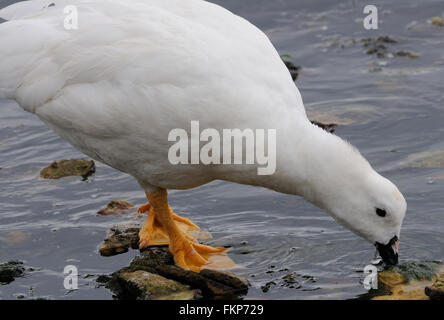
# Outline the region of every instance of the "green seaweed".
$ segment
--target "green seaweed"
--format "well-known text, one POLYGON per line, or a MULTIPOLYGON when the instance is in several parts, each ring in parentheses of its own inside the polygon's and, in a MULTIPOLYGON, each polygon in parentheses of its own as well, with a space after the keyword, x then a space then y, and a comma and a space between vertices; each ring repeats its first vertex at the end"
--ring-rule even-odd
POLYGON ((423 262, 415 261, 410 261, 399 265, 387 267, 386 271, 396 272, 400 274, 410 281, 411 280, 431 280, 436 274, 439 270, 441 263, 436 261, 427 261, 423 262))

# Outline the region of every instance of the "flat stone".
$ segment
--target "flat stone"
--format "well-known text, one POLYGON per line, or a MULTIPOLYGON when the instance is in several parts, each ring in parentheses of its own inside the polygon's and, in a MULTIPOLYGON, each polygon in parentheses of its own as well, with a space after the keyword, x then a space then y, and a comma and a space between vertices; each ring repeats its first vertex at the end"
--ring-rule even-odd
POLYGON ((149 247, 142 250, 140 255, 134 258, 131 262, 129 268, 133 270, 138 270, 148 268, 154 272, 157 273, 156 269, 160 266, 165 265, 174 265, 174 260, 173 255, 169 252, 168 247, 165 246, 161 247, 149 247))
POLYGON ((120 299, 155 300, 159 299, 178 300, 195 300, 199 298, 200 294, 199 290, 193 290, 188 286, 173 280, 168 279, 157 274, 155 274, 142 270, 138 270, 133 272, 118 272, 113 278, 110 286, 114 286, 114 291, 117 292, 120 299))
POLYGON ((47 168, 41 169, 40 176, 45 179, 59 179, 64 177, 73 176, 81 176, 85 180, 91 175, 95 172, 95 165, 94 161, 90 160, 60 160, 52 162, 47 168))
POLYGON ((210 270, 203 270, 199 273, 194 272, 189 270, 185 270, 175 265, 160 265, 155 269, 158 273, 168 278, 176 280, 189 285, 194 288, 197 288, 201 290, 204 297, 210 299, 220 298, 231 299, 235 299, 242 295, 247 293, 248 289, 248 285, 246 281, 234 276, 229 275, 220 271, 210 270))

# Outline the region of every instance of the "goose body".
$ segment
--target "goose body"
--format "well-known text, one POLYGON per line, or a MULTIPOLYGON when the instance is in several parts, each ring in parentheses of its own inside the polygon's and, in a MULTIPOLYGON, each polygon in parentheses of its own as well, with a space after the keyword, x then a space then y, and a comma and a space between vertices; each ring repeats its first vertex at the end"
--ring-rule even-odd
POLYGON ((250 23, 218 6, 201 0, 111 1, 77 1, 79 16, 79 30, 67 30, 63 29, 64 3, 56 1, 55 6, 47 7, 52 1, 42 2, 42 10, 28 18, 9 22, 2 29, 1 38, 3 42, 1 73, 12 77, 1 77, 1 92, 4 97, 15 99, 25 110, 33 112, 57 133, 87 155, 134 176, 143 184, 168 188, 191 188, 224 176, 227 170, 218 175, 213 168, 198 166, 173 166, 166 160, 169 146, 168 135, 173 128, 189 129, 191 121, 198 119, 202 128, 275 128, 291 115, 306 119, 305 112, 299 93, 278 54, 264 34, 250 23))
MULTIPOLYGON (((163 225, 170 237, 174 228, 163 212, 166 195, 162 190, 194 188, 217 179, 269 188, 280 192, 302 196, 328 213, 338 222, 373 243, 391 248, 399 234, 406 207, 404 197, 391 182, 377 174, 357 150, 341 139, 311 124, 307 117, 301 96, 279 55, 265 34, 247 21, 217 5, 201 0, 58 0, 50 1, 35 0, 17 3, 0 11, 0 17, 7 21, 0 24, 0 97, 15 100, 24 109, 35 114, 59 135, 88 156, 135 177, 146 192, 154 208, 144 207, 145 211, 157 212, 159 225, 163 225), (172 129, 181 128, 189 132, 191 121, 199 121, 201 128, 212 128, 218 131, 228 128, 276 130, 276 170, 273 175, 263 176, 257 174, 258 165, 217 164, 173 165, 167 158, 172 143, 167 139, 172 129), (64 28, 65 8, 73 4, 78 12, 78 30, 64 28), (389 215, 385 220, 375 214, 375 209, 383 209, 389 215)), ((180 265, 186 265, 185 260, 174 256, 180 265)), ((169 244, 174 253, 179 246, 169 244)))

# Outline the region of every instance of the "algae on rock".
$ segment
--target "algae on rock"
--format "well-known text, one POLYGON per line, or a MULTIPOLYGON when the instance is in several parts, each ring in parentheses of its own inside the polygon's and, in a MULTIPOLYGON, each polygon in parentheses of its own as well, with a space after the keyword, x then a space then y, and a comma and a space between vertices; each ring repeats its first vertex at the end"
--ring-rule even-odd
POLYGON ((40 176, 45 179, 59 179, 64 177, 73 176, 81 176, 85 180, 91 175, 95 172, 95 165, 94 161, 84 160, 61 160, 52 162, 49 166, 41 170, 40 176))
POLYGON ((429 288, 435 283, 441 283, 444 279, 444 266, 439 262, 429 261, 431 262, 421 262, 411 261, 400 265, 388 267, 385 271, 378 273, 378 282, 380 286, 380 292, 384 294, 372 297, 373 300, 428 300, 431 298, 427 291, 432 291, 436 293, 436 288, 429 288))

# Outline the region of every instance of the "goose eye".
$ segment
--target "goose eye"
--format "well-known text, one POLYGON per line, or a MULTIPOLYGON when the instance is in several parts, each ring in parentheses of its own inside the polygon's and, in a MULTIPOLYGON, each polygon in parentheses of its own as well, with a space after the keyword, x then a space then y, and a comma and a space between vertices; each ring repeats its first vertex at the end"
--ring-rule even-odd
POLYGON ((379 209, 378 207, 376 210, 377 215, 381 217, 385 217, 387 213, 384 209, 379 209))

